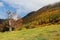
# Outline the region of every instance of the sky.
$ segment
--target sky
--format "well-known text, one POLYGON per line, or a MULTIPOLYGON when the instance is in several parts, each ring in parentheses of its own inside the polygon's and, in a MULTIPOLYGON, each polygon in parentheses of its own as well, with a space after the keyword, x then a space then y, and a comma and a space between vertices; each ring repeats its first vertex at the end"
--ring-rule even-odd
POLYGON ((29 13, 29 12, 36 11, 44 6, 49 5, 47 4, 52 4, 56 2, 60 2, 60 0, 0 0, 0 19, 2 19, 3 17, 3 19, 7 18, 7 14, 6 14, 9 9, 12 13, 16 12, 16 15, 22 17, 23 17, 29 13))

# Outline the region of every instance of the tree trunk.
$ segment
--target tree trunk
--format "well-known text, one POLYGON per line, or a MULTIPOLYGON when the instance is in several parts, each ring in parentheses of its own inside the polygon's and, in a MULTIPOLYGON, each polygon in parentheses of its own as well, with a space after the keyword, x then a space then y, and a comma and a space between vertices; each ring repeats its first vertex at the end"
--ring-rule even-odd
POLYGON ((9 31, 12 31, 12 27, 9 27, 9 31))
POLYGON ((11 20, 9 20, 9 31, 12 31, 11 22, 11 20))

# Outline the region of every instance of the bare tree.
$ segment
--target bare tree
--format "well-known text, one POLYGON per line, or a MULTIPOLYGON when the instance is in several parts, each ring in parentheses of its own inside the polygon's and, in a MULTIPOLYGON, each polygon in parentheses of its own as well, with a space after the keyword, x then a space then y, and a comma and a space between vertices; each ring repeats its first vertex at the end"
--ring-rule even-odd
POLYGON ((14 18, 12 17, 16 15, 15 14, 10 12, 9 10, 7 11, 8 17, 8 23, 9 31, 12 31, 12 27, 11 24, 12 26, 11 20, 14 18))

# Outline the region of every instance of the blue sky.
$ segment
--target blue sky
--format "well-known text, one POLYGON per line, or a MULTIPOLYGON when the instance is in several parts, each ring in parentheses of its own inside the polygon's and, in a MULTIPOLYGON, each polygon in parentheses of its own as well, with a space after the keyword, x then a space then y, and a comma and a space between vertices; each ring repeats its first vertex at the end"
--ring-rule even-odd
POLYGON ((7 18, 7 16, 6 11, 10 10, 12 13, 16 11, 17 16, 23 17, 29 13, 29 12, 34 11, 35 11, 46 5, 51 4, 56 2, 60 2, 60 0, 0 0, 0 18, 7 18))

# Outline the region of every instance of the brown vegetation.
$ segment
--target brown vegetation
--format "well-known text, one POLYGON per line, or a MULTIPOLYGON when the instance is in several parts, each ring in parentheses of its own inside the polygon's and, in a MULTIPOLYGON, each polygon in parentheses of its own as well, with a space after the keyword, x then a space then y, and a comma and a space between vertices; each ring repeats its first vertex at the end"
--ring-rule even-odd
POLYGON ((50 24, 48 25, 53 24, 60 24, 60 2, 58 3, 54 3, 56 4, 46 6, 42 8, 37 11, 29 13, 29 14, 22 18, 24 23, 24 24, 37 25, 50 24))
MULTIPOLYGON (((19 30, 19 27, 23 26, 22 25, 22 19, 20 18, 17 20, 15 20, 11 19, 10 22, 12 23, 11 28, 12 26, 12 31, 15 30, 19 30)), ((4 32, 5 31, 9 31, 9 27, 8 20, 4 19, 0 19, 1 23, 0 21, 0 31, 4 32), (2 20, 2 21, 1 22, 1 20, 2 20)))

